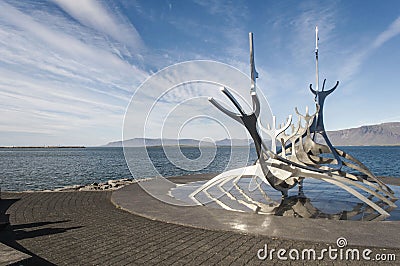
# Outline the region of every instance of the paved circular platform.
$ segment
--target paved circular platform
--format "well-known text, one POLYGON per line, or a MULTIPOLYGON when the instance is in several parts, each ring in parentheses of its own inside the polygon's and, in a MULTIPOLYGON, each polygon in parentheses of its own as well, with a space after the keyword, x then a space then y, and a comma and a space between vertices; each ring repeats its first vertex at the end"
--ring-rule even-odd
POLYGON ((204 229, 230 231, 234 232, 303 241, 313 241, 327 243, 335 243, 339 237, 345 237, 349 243, 354 245, 393 248, 400 248, 400 221, 354 221, 298 218, 258 214, 245 212, 238 212, 201 206, 187 207, 168 204, 153 197, 153 196, 173 203, 175 199, 165 199, 171 197, 168 191, 176 185, 173 183, 182 183, 190 181, 196 181, 210 178, 210 176, 197 175, 192 177, 188 176, 182 178, 176 177, 170 180, 175 182, 157 182, 153 180, 127 186, 113 193, 112 200, 117 206, 132 213, 151 219, 204 229), (142 187, 151 191, 152 197, 142 187))

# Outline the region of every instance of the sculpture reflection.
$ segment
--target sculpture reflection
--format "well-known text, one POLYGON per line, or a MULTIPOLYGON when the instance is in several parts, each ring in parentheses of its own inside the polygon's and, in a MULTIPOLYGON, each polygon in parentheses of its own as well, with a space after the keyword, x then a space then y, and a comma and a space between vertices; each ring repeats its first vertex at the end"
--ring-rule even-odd
MULTIPOLYGON (((332 185, 326 184, 322 181, 312 181, 306 180, 305 184, 296 190, 291 190, 289 195, 283 198, 273 188, 261 183, 253 190, 249 189, 252 176, 244 176, 236 183, 226 183, 221 186, 210 188, 204 196, 199 198, 204 206, 242 212, 252 212, 260 214, 301 218, 336 220, 369 221, 378 221, 387 219, 387 216, 379 213, 364 202, 360 201, 357 197, 349 197, 346 191, 338 187, 332 185), (215 199, 212 201, 208 201, 210 197, 215 199)), ((205 181, 200 181, 179 186, 171 190, 171 195, 182 201, 191 202, 189 195, 198 188, 203 186, 205 181)), ((373 202, 381 207, 390 215, 393 211, 394 216, 390 219, 395 220, 400 219, 400 214, 395 207, 388 206, 385 202, 378 199, 373 202)), ((374 200, 371 195, 369 200, 374 200)))

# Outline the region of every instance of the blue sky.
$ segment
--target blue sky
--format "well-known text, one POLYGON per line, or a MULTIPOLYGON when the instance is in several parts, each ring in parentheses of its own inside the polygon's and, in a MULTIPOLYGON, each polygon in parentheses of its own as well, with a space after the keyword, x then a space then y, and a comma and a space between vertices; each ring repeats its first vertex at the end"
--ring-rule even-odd
MULTIPOLYGON (((325 108, 325 121, 327 129, 332 130, 385 122, 400 121, 399 101, 400 67, 400 1, 392 1, 166 1, 86 1, 56 0, 52 1, 0 1, 0 145, 98 145, 121 138, 125 110, 135 89, 152 74, 174 63, 197 59, 221 61, 248 73, 248 32, 254 32, 256 65, 260 76, 258 80, 259 89, 265 94, 273 112, 280 122, 292 113, 295 106, 302 108, 313 105, 313 98, 307 86, 315 80, 314 51, 314 26, 319 26, 320 78, 327 78, 327 87, 332 87, 338 79, 341 83, 335 93, 328 97, 325 108)), ((190 129, 184 137, 191 137, 190 129)), ((142 135, 138 129, 137 138, 142 135)))

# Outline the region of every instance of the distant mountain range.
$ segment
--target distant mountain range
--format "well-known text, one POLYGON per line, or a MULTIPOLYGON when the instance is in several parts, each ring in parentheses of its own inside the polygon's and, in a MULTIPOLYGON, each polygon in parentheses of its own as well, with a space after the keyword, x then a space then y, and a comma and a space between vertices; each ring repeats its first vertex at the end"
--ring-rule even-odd
MULTIPOLYGON (((178 139, 180 140, 172 139, 166 139, 160 140, 162 139, 140 138, 133 138, 135 139, 124 140, 124 147, 143 147, 145 144, 147 147, 158 146, 174 146, 179 144, 181 146, 198 146, 200 142, 199 140, 191 139, 178 139)), ((243 139, 225 139, 216 141, 216 146, 247 146, 253 143, 251 140, 243 139)), ((110 142, 102 147, 122 147, 122 141, 114 141, 116 142, 110 142)), ((206 141, 202 141, 200 145, 209 146, 213 146, 214 144, 206 141)))
POLYGON ((390 123, 384 123, 376 125, 360 126, 362 127, 333 131, 328 131, 327 133, 332 143, 337 146, 383 146, 400 145, 400 122, 392 122, 390 123))
MULTIPOLYGON (((385 123, 376 125, 360 126, 362 127, 333 131, 328 131, 327 133, 332 143, 337 146, 385 146, 400 145, 400 122, 392 122, 390 123, 385 123)), ((127 147, 141 147, 145 144, 148 146, 173 146, 178 144, 182 146, 198 146, 200 142, 199 140, 191 139, 181 139, 177 140, 173 139, 165 139, 135 138, 124 141, 124 145, 127 147)), ((247 146, 253 143, 251 140, 243 139, 225 139, 216 141, 216 146, 247 146)), ((122 141, 115 141, 102 146, 105 147, 122 147, 122 141)), ((202 145, 207 146, 212 146, 212 142, 202 142, 202 145)), ((319 137, 317 140, 320 141, 319 137)))

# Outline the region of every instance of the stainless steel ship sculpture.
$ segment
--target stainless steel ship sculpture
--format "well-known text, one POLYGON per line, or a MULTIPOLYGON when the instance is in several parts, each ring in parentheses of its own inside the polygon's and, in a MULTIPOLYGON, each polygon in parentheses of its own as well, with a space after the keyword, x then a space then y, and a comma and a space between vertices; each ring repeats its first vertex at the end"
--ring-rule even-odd
POLYGON ((275 115, 271 125, 269 124, 265 127, 260 119, 260 103, 256 91, 256 80, 258 74, 255 68, 254 59, 253 34, 249 32, 250 50, 251 82, 250 92, 252 100, 253 111, 249 114, 245 112, 233 95, 225 88, 220 89, 235 106, 239 113, 235 113, 226 109, 213 98, 208 99, 213 105, 228 116, 245 126, 254 142, 258 158, 253 165, 224 172, 203 184, 189 195, 190 199, 201 205, 206 204, 199 197, 205 197, 225 209, 232 210, 241 210, 235 207, 230 206, 224 201, 208 192, 213 189, 217 189, 222 192, 224 196, 259 213, 269 213, 276 212, 282 204, 272 201, 261 187, 262 182, 281 192, 283 200, 287 199, 288 191, 297 185, 301 192, 304 178, 321 180, 334 185, 346 191, 366 204, 384 218, 390 216, 387 209, 397 207, 394 203, 397 199, 391 189, 377 177, 362 163, 352 156, 332 145, 325 130, 323 116, 324 103, 327 96, 337 89, 339 82, 331 89, 325 90, 325 80, 323 81, 322 90, 319 90, 318 59, 318 28, 316 28, 316 86, 315 90, 310 84, 310 90, 314 96, 315 104, 315 112, 310 114, 307 106, 304 114, 294 108, 298 121, 294 124, 291 114, 283 125, 277 126, 275 115), (251 194, 237 185, 241 178, 252 178, 251 184, 262 193, 267 202, 252 198, 251 194), (230 182, 240 194, 240 199, 223 186, 230 182), (268 135, 272 141, 271 149, 266 146, 260 133, 268 135), (316 142, 322 137, 325 143, 316 142), (356 175, 354 171, 361 173, 356 175))

